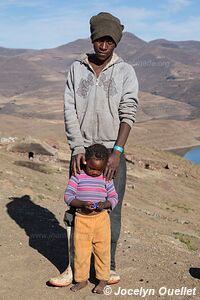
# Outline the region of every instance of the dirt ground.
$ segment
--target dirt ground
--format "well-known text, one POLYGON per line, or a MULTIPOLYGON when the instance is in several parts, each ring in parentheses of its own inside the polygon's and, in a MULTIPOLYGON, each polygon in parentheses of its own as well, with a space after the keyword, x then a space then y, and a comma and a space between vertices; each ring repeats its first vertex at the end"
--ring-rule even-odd
POLYGON ((112 286, 105 291, 111 295, 96 295, 91 292, 94 286, 91 281, 85 289, 74 294, 68 287, 62 288, 49 287, 46 283, 49 278, 58 274, 64 270, 67 264, 66 249, 67 245, 63 217, 66 207, 63 201, 63 192, 66 184, 69 164, 67 158, 56 162, 43 162, 47 168, 40 169, 19 165, 19 161, 28 161, 26 157, 16 153, 8 152, 5 145, 1 145, 0 150, 1 163, 0 168, 0 199, 1 203, 0 220, 1 241, 0 245, 1 255, 0 272, 1 280, 0 299, 30 299, 82 299, 98 299, 102 298, 115 299, 121 298, 126 299, 200 299, 200 259, 199 255, 200 243, 199 215, 200 203, 200 167, 170 153, 140 146, 127 149, 128 170, 127 185, 122 214, 122 229, 117 251, 117 269, 121 276, 121 280, 119 284, 112 286), (182 295, 171 295, 176 289, 182 289, 182 295), (192 292, 194 296, 187 294, 192 292))

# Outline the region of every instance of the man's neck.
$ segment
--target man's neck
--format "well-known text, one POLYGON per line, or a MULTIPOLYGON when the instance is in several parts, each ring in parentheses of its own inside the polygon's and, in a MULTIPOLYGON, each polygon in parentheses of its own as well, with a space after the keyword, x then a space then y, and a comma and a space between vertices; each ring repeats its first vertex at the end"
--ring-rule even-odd
POLYGON ((103 61, 98 59, 95 54, 89 56, 88 59, 91 65, 97 76, 98 77, 101 72, 105 67, 111 60, 113 55, 113 52, 107 59, 103 61))
POLYGON ((104 67, 105 66, 109 63, 112 58, 113 54, 113 53, 105 60, 99 60, 96 55, 97 54, 93 54, 88 57, 89 62, 99 67, 102 66, 104 67))

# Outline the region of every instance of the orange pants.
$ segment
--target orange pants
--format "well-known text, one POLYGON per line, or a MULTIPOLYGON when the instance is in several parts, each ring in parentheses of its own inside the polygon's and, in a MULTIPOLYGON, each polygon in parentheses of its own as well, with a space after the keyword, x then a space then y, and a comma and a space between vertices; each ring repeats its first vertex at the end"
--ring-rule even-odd
POLYGON ((104 211, 100 213, 95 215, 83 215, 76 212, 75 218, 74 233, 74 249, 75 253, 74 258, 74 278, 76 282, 86 281, 89 277, 91 256, 93 251, 94 257, 94 263, 96 275, 96 278, 100 280, 108 280, 110 271, 110 241, 111 237, 110 230, 110 218, 107 211, 104 211))

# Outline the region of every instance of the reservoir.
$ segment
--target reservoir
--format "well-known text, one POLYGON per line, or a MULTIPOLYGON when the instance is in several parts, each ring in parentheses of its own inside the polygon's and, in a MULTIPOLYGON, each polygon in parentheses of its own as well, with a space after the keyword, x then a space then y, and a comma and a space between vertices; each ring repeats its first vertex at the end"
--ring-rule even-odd
POLYGON ((198 147, 196 147, 189 151, 184 155, 184 158, 198 164, 200 164, 200 146, 198 147))

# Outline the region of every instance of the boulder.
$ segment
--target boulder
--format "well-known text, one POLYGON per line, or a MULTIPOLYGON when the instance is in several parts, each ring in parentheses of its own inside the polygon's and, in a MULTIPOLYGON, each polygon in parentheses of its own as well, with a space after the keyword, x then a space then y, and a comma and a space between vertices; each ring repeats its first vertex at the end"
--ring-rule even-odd
POLYGON ((8 146, 7 150, 14 152, 22 153, 26 153, 33 152, 34 154, 35 155, 40 154, 38 155, 43 155, 54 156, 57 152, 57 150, 46 143, 41 141, 37 139, 37 140, 30 137, 28 137, 18 142, 12 144, 8 146))

